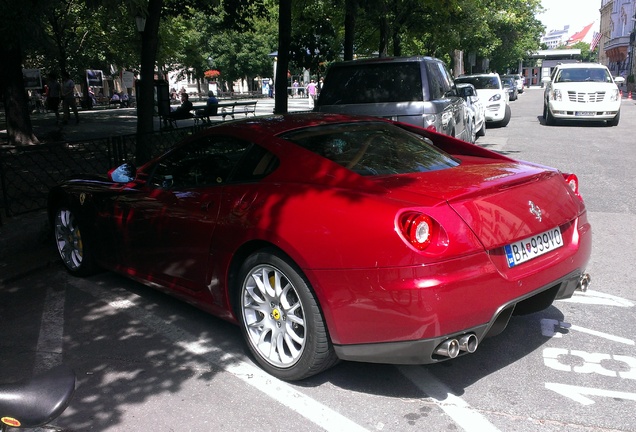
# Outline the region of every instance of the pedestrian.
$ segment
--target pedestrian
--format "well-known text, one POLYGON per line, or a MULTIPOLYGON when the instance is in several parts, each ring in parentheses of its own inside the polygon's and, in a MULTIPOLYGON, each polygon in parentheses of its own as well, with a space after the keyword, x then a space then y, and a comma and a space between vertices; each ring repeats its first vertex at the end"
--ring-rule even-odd
POLYGON ((315 102, 317 94, 317 86, 313 78, 307 86, 307 91, 309 99, 309 107, 313 109, 315 102))
POLYGON ((299 84, 297 80, 294 80, 293 84, 292 85, 293 90, 292 95, 292 97, 294 97, 298 96, 298 90, 299 84))
POLYGON ((62 95, 63 109, 64 113, 63 124, 67 124, 70 116, 70 109, 72 109, 75 117, 76 123, 79 123, 79 118, 77 106, 75 96, 75 83, 71 78, 68 72, 63 73, 62 95))
POLYGON ((56 125, 58 125, 60 121, 59 114, 59 107, 61 95, 61 85, 57 79, 57 75, 53 72, 48 73, 48 82, 46 96, 46 108, 51 111, 55 112, 56 121, 56 125))
POLYGON ((109 104, 111 104, 115 105, 116 108, 119 108, 121 104, 121 99, 118 93, 116 91, 112 96, 109 102, 109 104))
POLYGON ((164 118, 164 126, 169 127, 168 120, 175 120, 191 118, 192 116, 191 110, 193 109, 193 104, 189 100, 189 96, 186 92, 181 93, 181 98, 182 104, 178 107, 170 112, 166 118, 164 118))

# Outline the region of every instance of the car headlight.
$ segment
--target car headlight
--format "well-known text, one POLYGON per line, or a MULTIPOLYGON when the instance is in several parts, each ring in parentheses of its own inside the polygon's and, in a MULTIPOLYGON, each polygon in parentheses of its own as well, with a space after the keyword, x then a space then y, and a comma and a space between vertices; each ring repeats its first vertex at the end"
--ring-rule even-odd
POLYGON ((610 92, 610 99, 611 101, 615 101, 620 100, 620 93, 618 88, 614 89, 610 92))
POLYGON ((496 94, 492 96, 489 100, 491 102, 497 101, 501 100, 501 94, 496 94))
POLYGON ((561 101, 562 99, 562 94, 561 90, 557 89, 554 89, 552 93, 552 99, 556 101, 561 101))

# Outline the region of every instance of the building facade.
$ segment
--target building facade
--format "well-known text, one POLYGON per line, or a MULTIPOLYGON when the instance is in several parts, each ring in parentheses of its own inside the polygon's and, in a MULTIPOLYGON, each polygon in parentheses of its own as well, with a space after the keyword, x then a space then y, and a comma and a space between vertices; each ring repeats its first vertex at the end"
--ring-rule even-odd
POLYGON ((613 11, 613 6, 614 0, 602 0, 600 11, 600 31, 601 37, 598 44, 599 48, 598 62, 604 65, 609 65, 609 58, 604 48, 607 43, 611 40, 611 15, 613 11))
POLYGON ((609 26, 609 39, 603 46, 605 53, 607 65, 614 76, 621 76, 626 77, 633 74, 634 66, 633 56, 634 52, 633 39, 634 41, 634 28, 636 16, 635 0, 612 0, 602 4, 601 12, 604 6, 611 7, 611 12, 609 26))
POLYGON ((568 24, 561 30, 550 30, 541 38, 541 42, 547 46, 547 49, 555 49, 566 44, 571 34, 570 29, 568 24))

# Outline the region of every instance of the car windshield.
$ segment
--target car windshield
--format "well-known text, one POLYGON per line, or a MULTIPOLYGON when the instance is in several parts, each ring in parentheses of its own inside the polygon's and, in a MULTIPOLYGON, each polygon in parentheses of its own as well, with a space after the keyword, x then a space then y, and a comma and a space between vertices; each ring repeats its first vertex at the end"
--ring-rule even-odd
POLYGON ((406 131, 390 124, 377 122, 366 122, 329 125, 309 128, 284 134, 283 138, 330 160, 361 175, 368 176, 379 176, 434 171, 458 166, 459 162, 435 147, 429 139, 406 131))
POLYGON ((557 74, 554 81, 555 83, 566 82, 602 82, 611 83, 612 81, 609 71, 604 68, 593 67, 595 68, 565 68, 560 70, 557 74))
POLYGON ((499 80, 494 76, 463 76, 455 79, 455 83, 468 83, 472 84, 477 89, 500 89, 499 80))

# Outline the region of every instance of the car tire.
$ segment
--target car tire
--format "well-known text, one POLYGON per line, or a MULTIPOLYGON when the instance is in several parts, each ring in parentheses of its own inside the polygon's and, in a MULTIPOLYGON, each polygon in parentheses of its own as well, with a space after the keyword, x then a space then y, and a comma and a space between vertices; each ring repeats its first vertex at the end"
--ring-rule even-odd
POLYGON ((618 126, 620 119, 620 109, 612 120, 608 120, 606 125, 611 127, 614 126, 618 126))
POLYGON ((314 293, 302 272, 290 259, 274 249, 266 249, 250 255, 242 265, 239 274, 239 287, 236 305, 239 324, 250 351, 259 365, 270 374, 280 379, 288 381, 300 380, 321 372, 333 366, 338 360, 330 340, 327 329, 314 293))
POLYGON ((556 124, 556 120, 551 113, 551 112, 548 106, 544 107, 545 113, 545 117, 544 115, 545 120, 545 124, 549 126, 553 126, 556 124))
POLYGON ((97 269, 93 258, 92 245, 87 236, 86 230, 74 211, 65 206, 61 206, 55 211, 53 224, 54 236, 56 242, 58 253, 67 271, 72 274, 78 276, 87 276, 94 273, 97 269))
POLYGON ((506 105, 504 118, 500 121, 499 126, 501 127, 505 127, 509 124, 511 117, 511 109, 509 105, 506 105))

